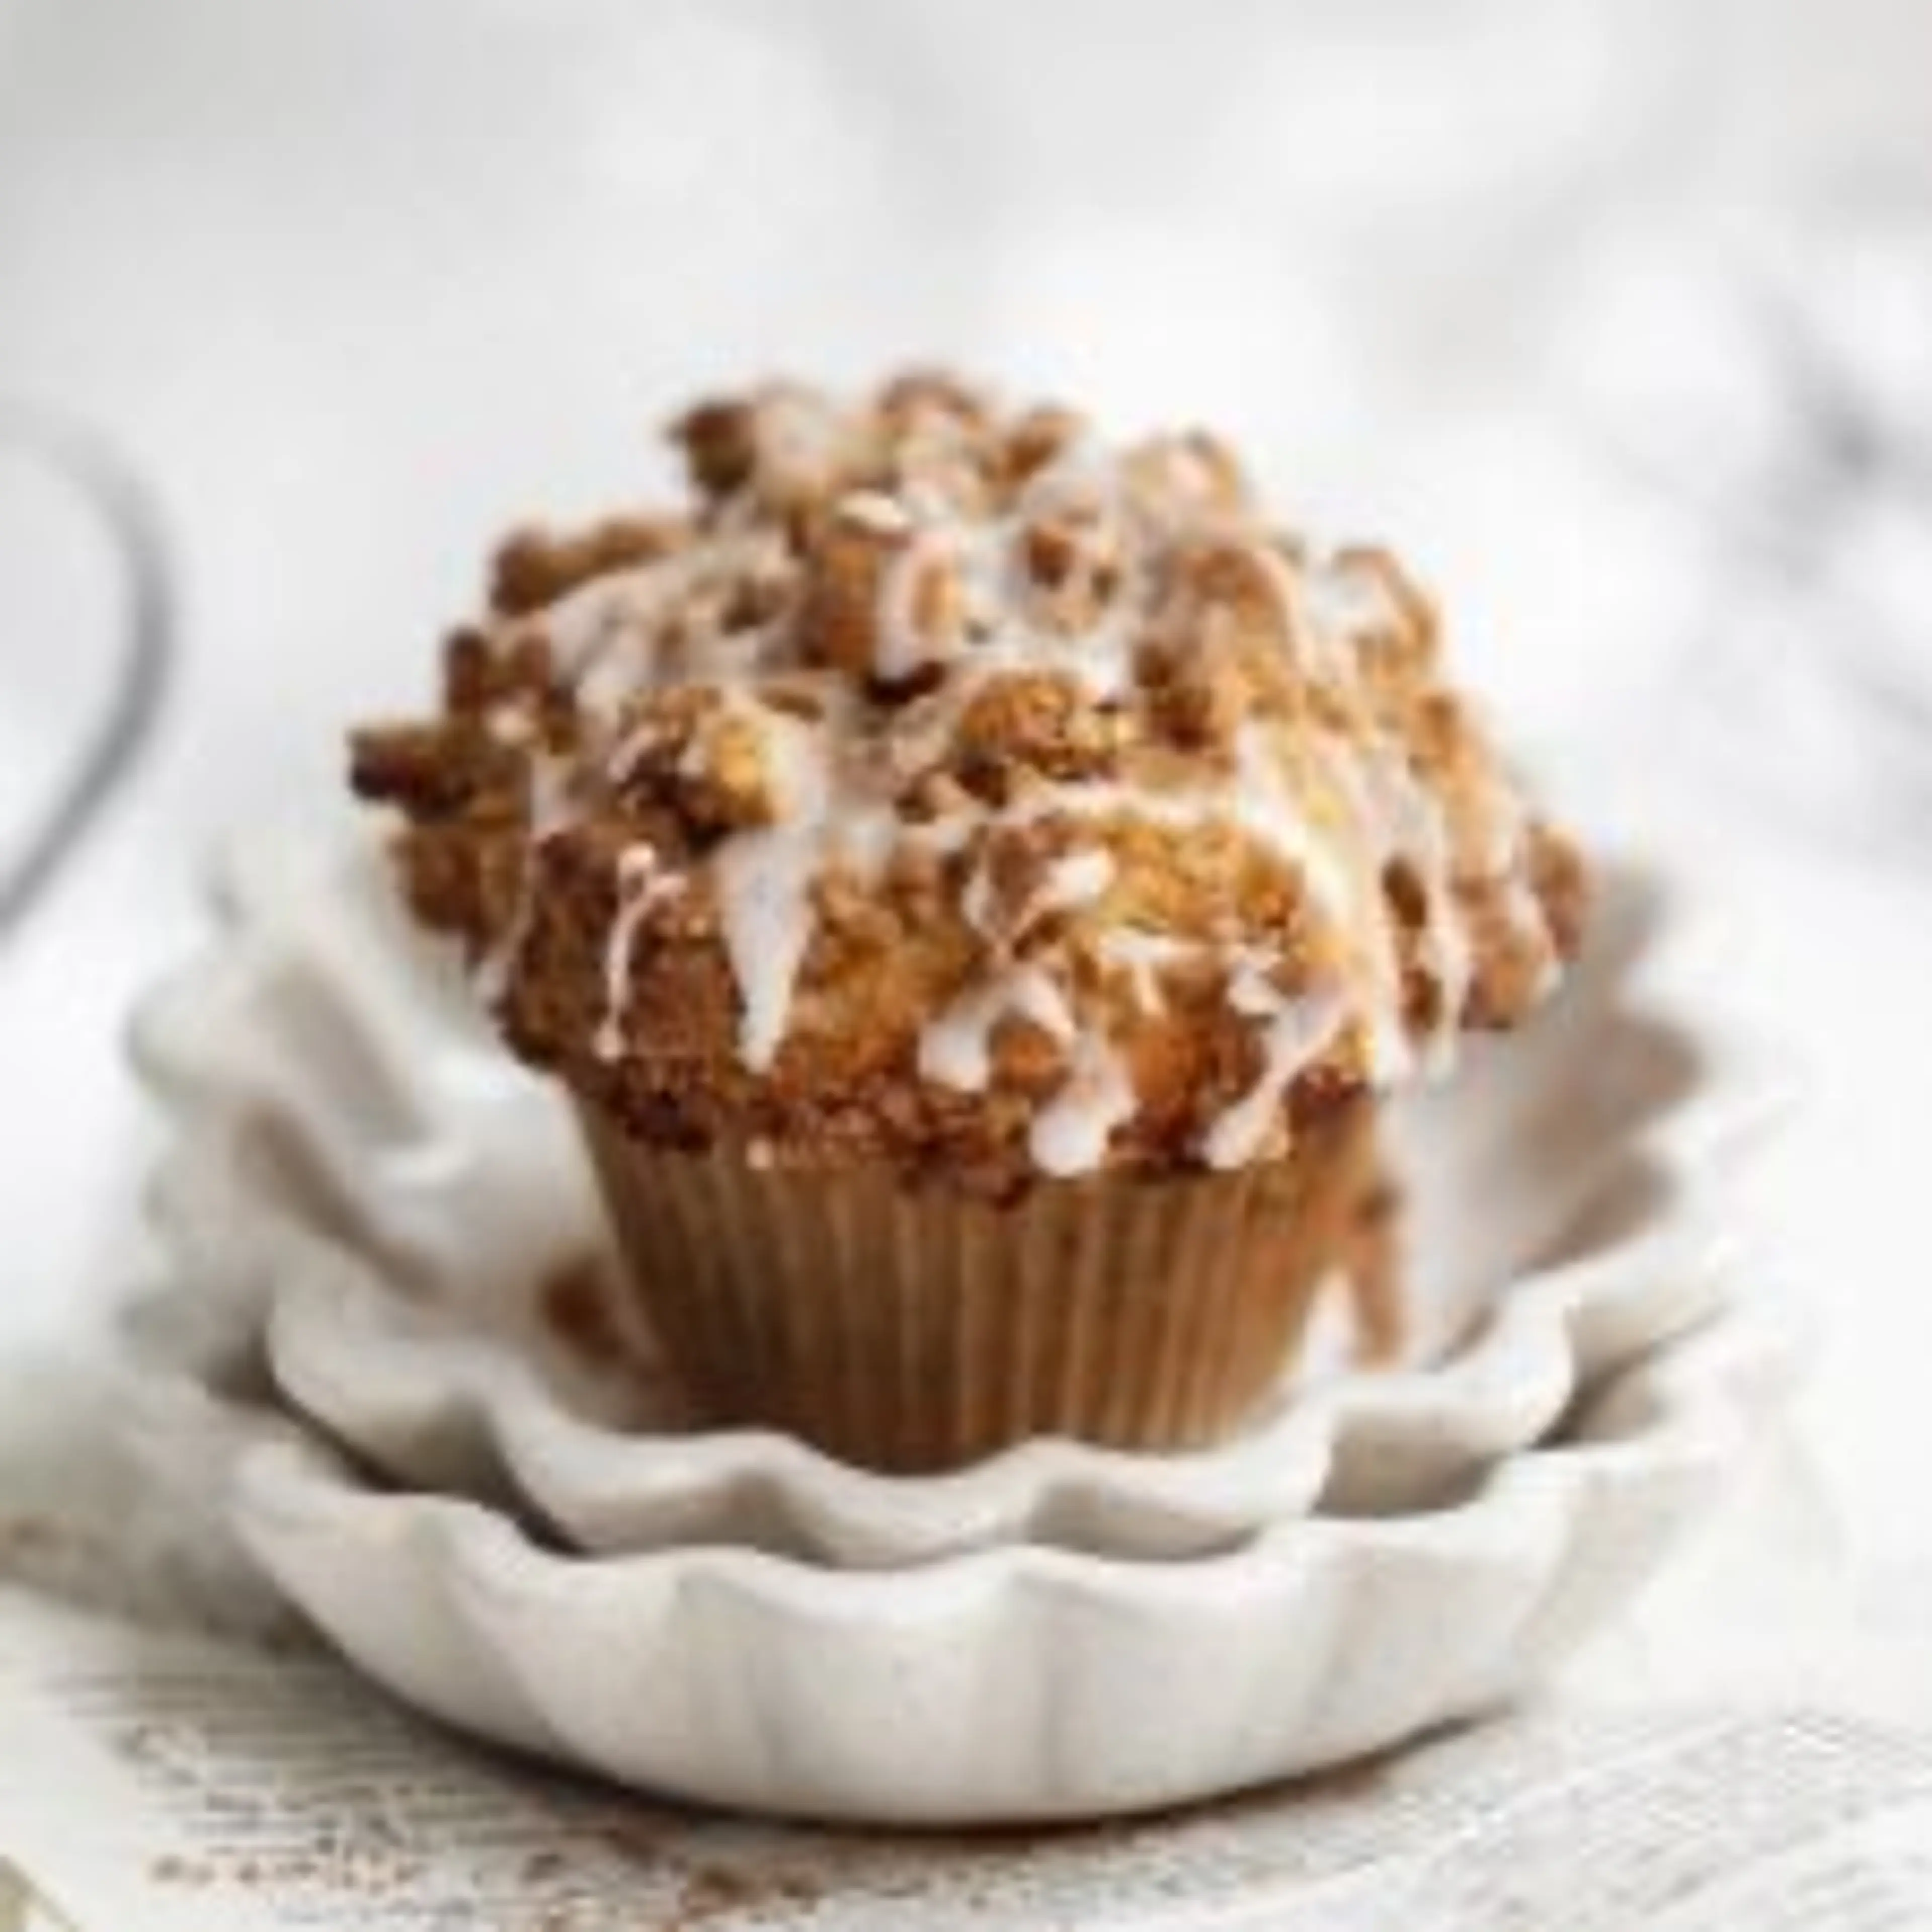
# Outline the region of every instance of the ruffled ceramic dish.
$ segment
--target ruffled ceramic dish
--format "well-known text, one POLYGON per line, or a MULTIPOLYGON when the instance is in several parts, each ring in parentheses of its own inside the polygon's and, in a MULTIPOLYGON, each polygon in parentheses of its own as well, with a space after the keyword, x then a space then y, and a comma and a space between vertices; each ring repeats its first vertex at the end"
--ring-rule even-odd
MULTIPOLYGON (((184 1506, 220 1510, 242 1545, 335 1645, 398 1696, 462 1730, 651 1792, 776 1814, 867 1822, 938 1826, 1096 1817, 1194 1800, 1349 1760, 1503 1702, 1558 1663, 1629 1598, 1718 1489, 1755 1419, 1786 1384, 1802 1338, 1771 1300, 1750 1296, 1582 1394, 1550 1439, 1502 1460, 1440 1509, 1396 1517, 1285 1517, 1215 1556, 1160 1564, 1016 1544, 889 1572, 841 1572, 741 1548, 696 1547, 596 1558, 548 1547, 510 1515, 466 1500, 386 1489, 266 1400, 272 1395, 245 1324, 222 1346, 185 1346, 190 1371, 154 1378, 138 1418, 148 1467, 179 1484, 184 1506)), ((173 1299, 206 1327, 209 1304, 178 1292, 173 1299)))
POLYGON ((1170 1559, 1225 1550, 1264 1525, 1312 1509, 1354 1516, 1428 1508, 1463 1492, 1493 1460, 1542 1437, 1586 1386, 1709 1316, 1723 1292, 1726 1173, 1777 1112, 1780 1088, 1763 1059, 1726 1028, 1709 946, 1654 880, 1612 874, 1591 955, 1552 1012, 1494 1052, 1472 1052, 1454 1095, 1454 1133, 1425 1094, 1396 1119, 1416 1321, 1400 1365, 1353 1372, 1331 1348, 1240 1438, 1215 1450, 1162 1457, 1041 1441, 944 1477, 886 1478, 847 1466, 776 1433, 694 1430, 600 1280, 610 1262, 586 1168, 562 1106, 495 1047, 449 968, 404 922, 372 848, 280 844, 239 850, 222 874, 219 944, 146 1004, 135 1030, 137 1062, 173 1115, 177 1137, 157 1187, 158 1220, 180 1274, 263 1304, 273 1370, 292 1402, 393 1481, 517 1504, 577 1548, 617 1552, 722 1541, 847 1568, 911 1564, 1022 1540, 1095 1554, 1170 1559))

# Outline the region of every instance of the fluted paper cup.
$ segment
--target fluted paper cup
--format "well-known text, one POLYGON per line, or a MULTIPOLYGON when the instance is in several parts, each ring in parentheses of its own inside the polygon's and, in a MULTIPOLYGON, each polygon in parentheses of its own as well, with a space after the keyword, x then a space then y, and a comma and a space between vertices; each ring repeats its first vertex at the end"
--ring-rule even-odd
POLYGON ((786 1431, 855 1465, 904 1472, 956 1467, 1034 1436, 1055 1435, 1149 1450, 1202 1447, 1232 1433, 1294 1357, 1316 1292, 1341 1255, 1354 1208, 1373 1173, 1371 1102, 1346 1102, 1304 1130, 1286 1158, 1228 1172, 1042 1181, 1012 1205, 991 1206, 940 1184, 910 1188, 888 1171, 758 1168, 734 1149, 682 1154, 634 1142, 593 1107, 580 1110, 632 1283, 665 1353, 709 1422, 786 1431))

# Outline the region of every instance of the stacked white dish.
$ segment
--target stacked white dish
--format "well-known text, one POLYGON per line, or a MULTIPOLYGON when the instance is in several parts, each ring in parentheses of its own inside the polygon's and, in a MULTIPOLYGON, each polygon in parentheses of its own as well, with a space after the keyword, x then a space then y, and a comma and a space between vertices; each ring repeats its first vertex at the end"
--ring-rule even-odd
POLYGON ((1213 1451, 1161 1457, 1045 1441, 938 1478, 868 1474, 772 1433, 694 1429, 622 1313, 589 1177, 562 1104, 496 1048, 448 967, 412 936, 369 848, 270 846, 236 856, 224 873, 217 946, 143 1007, 136 1056, 175 1130, 154 1192, 172 1282, 146 1315, 153 1370, 140 1423, 152 1451, 217 1508, 254 1560, 352 1660, 406 1700, 460 1727, 660 1792, 800 1816, 930 1824, 1088 1816, 1180 1802, 1349 1758, 1506 1700, 1569 1652, 1629 1597, 1712 1495, 1793 1360, 1793 1324, 1742 1268, 1725 1225, 1732 1182, 1782 1097, 1762 1058, 1729 1033, 1709 947, 1655 881, 1612 874, 1592 952, 1564 999, 1523 1034, 1470 1055, 1452 1090, 1406 1102, 1396 1121, 1417 1316, 1410 1360, 1371 1374, 1328 1346, 1243 1437, 1213 1451))

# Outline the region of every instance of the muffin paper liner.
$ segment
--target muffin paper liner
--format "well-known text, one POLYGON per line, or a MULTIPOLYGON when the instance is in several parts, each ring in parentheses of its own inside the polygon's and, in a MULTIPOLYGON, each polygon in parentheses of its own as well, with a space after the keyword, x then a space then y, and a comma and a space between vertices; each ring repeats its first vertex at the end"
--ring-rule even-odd
POLYGON ((910 1190, 888 1173, 758 1170, 731 1148, 693 1156, 640 1145, 588 1108, 581 1116, 634 1288, 652 1329, 707 1420, 783 1430, 859 1466, 906 1473, 955 1468, 1036 1436, 1065 1436, 1135 1449, 1192 1448, 1223 1438, 1241 1423, 1287 1368, 1372 1160, 1370 1108, 1353 1102, 1309 1131, 1287 1160, 1233 1172, 1156 1181, 1118 1177, 1041 1184, 1010 1206, 988 1206, 940 1184, 910 1190))

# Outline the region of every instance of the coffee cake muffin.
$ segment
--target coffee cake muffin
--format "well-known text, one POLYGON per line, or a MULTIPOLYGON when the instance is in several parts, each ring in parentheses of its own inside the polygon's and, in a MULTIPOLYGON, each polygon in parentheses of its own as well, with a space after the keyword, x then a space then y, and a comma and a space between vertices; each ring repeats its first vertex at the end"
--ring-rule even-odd
POLYGON ((576 1106, 639 1296, 668 1354, 712 1418, 782 1428, 874 1467, 940 1468, 1044 1432, 1152 1448, 1206 1444, 1233 1430, 1292 1359, 1313 1294, 1358 1234, 1381 1096, 1449 1067, 1465 1030, 1512 1026, 1550 994, 1578 943, 1584 880, 1574 848, 1534 813, 1443 672, 1432 607, 1384 551, 1316 553, 1268 518, 1227 447, 1198 430, 1112 446, 1064 407, 1010 408, 946 376, 908 374, 852 403, 783 384, 699 406, 675 425, 691 482, 682 507, 512 538, 497 555, 488 614, 448 640, 439 716, 356 735, 354 788, 404 815, 396 853, 408 901, 424 924, 459 941, 512 1049, 558 1078, 576 1106))

